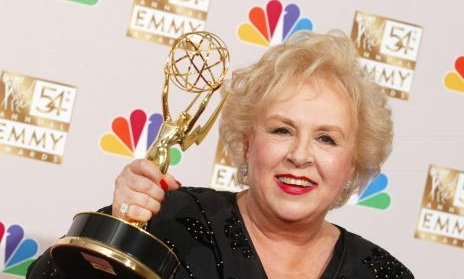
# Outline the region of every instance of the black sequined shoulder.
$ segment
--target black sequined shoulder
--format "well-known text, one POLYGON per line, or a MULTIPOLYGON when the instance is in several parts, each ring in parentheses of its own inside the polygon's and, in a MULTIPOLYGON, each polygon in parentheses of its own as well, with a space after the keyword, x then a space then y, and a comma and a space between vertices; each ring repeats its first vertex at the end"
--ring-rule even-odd
POLYGON ((336 275, 323 278, 352 279, 365 279, 388 278, 413 279, 415 278, 409 269, 386 250, 356 234, 347 231, 339 226, 341 233, 340 239, 337 242, 331 264, 327 269, 337 270, 336 275))

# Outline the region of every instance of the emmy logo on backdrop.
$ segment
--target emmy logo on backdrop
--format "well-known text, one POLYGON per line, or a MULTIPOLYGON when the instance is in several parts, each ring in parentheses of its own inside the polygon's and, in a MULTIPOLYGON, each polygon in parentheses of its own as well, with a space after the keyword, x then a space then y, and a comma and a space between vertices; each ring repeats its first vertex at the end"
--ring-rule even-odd
MULTIPOLYGON (((169 165, 169 150, 172 145, 179 145, 184 151, 194 143, 199 144, 205 137, 217 118, 227 95, 223 95, 215 108, 203 126, 195 125, 211 100, 213 93, 221 86, 227 73, 229 64, 229 53, 224 43, 214 34, 207 32, 192 32, 180 36, 172 46, 167 63, 164 69, 165 79, 162 95, 163 115, 164 119, 157 138, 147 152, 146 157, 160 168, 161 172, 166 173, 169 165), (169 101, 169 87, 170 81, 182 90, 195 95, 193 99, 177 118, 173 118, 170 112, 169 101)), ((82 278, 142 278, 155 279, 172 277, 179 264, 179 260, 175 254, 168 246, 145 230, 146 223, 136 222, 127 222, 103 213, 93 212, 84 212, 76 215, 66 236, 57 241, 50 251, 54 260, 59 267, 70 274, 78 275, 82 278)))
POLYGON ((0 153, 4 153, 51 163, 61 164, 63 160, 65 145, 71 123, 74 100, 78 90, 73 86, 16 73, 5 71, 0 73, 0 153))
POLYGON ((464 246, 463 232, 464 224, 464 172, 446 167, 434 165, 431 165, 428 171, 418 223, 415 234, 416 238, 431 241, 463 248, 464 246))

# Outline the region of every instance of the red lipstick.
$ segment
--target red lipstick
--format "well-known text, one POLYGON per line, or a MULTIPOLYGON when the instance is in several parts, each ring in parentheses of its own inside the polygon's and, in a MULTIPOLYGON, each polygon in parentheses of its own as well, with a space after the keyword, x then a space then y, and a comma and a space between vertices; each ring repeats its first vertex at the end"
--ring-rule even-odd
POLYGON ((317 187, 317 184, 305 177, 299 177, 289 174, 282 174, 284 175, 279 175, 275 177, 276 184, 278 185, 280 189, 286 193, 293 195, 300 195, 305 194, 313 190, 317 187), (297 185, 287 184, 279 180, 279 177, 285 177, 295 179, 304 180, 309 182, 313 185, 305 187, 297 185))

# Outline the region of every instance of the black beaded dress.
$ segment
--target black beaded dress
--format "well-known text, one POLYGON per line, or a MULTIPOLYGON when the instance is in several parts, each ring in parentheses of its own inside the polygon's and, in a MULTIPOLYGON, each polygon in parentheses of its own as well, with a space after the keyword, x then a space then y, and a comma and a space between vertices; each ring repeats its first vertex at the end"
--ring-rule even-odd
MULTIPOLYGON (((233 279, 268 278, 247 232, 237 206, 235 193, 215 191, 211 189, 182 187, 181 189, 167 193, 161 212, 148 223, 147 230, 173 248, 181 261, 181 265, 176 272, 174 278, 221 279, 233 279)), ((340 236, 335 245, 332 257, 321 279, 347 279, 398 278, 407 279, 414 278, 412 274, 404 265, 383 249, 359 236, 349 232, 339 226, 340 236)), ((74 276, 62 274, 54 265, 47 251, 30 267, 27 277, 31 279, 70 279, 74 276)), ((102 212, 111 213, 111 207, 102 208, 102 212)))

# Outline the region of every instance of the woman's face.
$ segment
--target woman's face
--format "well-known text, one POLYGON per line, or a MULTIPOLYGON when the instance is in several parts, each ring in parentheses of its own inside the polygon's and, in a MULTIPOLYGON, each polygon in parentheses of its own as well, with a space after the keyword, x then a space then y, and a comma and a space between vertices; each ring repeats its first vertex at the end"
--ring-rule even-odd
POLYGON ((266 105, 259 111, 255 124, 255 129, 247 139, 246 159, 249 168, 248 181, 254 206, 269 217, 274 216, 286 221, 303 221, 315 218, 323 218, 342 190, 344 185, 354 171, 353 158, 355 139, 355 123, 349 101, 340 89, 324 79, 317 80, 312 79, 298 87, 295 83, 290 82, 270 104, 266 105))

